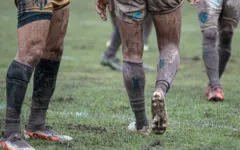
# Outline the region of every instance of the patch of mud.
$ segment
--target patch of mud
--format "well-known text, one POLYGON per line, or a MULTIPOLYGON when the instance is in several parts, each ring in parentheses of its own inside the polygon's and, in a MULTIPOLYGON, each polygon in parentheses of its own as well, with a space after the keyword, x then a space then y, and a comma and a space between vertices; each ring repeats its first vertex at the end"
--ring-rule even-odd
POLYGON ((94 127, 89 125, 79 124, 70 124, 69 123, 68 128, 72 130, 76 130, 84 132, 89 132, 99 134, 106 133, 107 131, 107 129, 103 127, 96 127, 96 126, 94 127))
POLYGON ((145 148, 148 150, 157 149, 155 148, 159 148, 163 147, 161 148, 165 147, 165 143, 161 141, 155 141, 149 144, 150 145, 145 145, 145 148))
POLYGON ((193 56, 191 57, 181 57, 181 60, 185 61, 183 60, 190 61, 200 61, 201 59, 201 57, 199 56, 193 56))
POLYGON ((118 109, 123 111, 124 110, 129 110, 131 108, 128 106, 119 106, 118 109))
POLYGON ((75 100, 70 96, 68 97, 61 97, 54 99, 54 101, 63 102, 71 102, 75 100))
POLYGON ((67 142, 68 143, 64 142, 57 142, 56 145, 56 149, 59 150, 57 149, 62 149, 64 146, 65 150, 71 149, 73 146, 71 143, 67 142))

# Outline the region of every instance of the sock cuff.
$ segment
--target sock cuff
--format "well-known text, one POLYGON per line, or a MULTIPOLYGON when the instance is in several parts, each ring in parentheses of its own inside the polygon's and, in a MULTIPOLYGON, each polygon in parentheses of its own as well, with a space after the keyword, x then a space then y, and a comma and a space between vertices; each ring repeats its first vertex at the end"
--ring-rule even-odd
POLYGON ((20 123, 20 119, 18 119, 6 118, 5 121, 7 123, 20 123))
POLYGON ((41 59, 38 65, 37 66, 35 72, 36 70, 39 74, 41 72, 50 74, 54 75, 58 72, 60 64, 61 61, 55 60, 41 59))
POLYGON ((31 107, 31 110, 47 110, 49 108, 47 107, 31 107))
POLYGON ((7 78, 21 80, 27 82, 29 82, 33 71, 33 68, 21 63, 16 61, 17 60, 13 60, 10 66, 9 67, 7 74, 7 78))
POLYGON ((143 61, 135 61, 123 60, 123 63, 138 64, 143 64, 143 61))
POLYGON ((170 85, 167 81, 163 80, 157 80, 156 83, 156 85, 161 84, 165 86, 166 88, 166 93, 169 91, 170 87, 170 85))

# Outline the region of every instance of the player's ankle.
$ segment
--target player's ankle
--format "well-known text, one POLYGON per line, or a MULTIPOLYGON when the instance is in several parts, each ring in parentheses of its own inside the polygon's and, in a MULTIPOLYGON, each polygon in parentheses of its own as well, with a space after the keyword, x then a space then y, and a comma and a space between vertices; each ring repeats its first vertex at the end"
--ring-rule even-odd
POLYGON ((147 118, 145 110, 143 111, 135 112, 136 122, 136 126, 137 130, 144 128, 143 127, 148 125, 148 118, 147 118))

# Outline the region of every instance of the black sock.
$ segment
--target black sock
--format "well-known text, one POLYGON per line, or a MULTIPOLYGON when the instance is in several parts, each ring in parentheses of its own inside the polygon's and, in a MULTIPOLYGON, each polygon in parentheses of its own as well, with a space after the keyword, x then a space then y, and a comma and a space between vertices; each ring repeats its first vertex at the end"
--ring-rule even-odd
POLYGON ((218 50, 219 60, 219 77, 220 79, 225 69, 231 55, 231 46, 233 34, 234 33, 230 31, 226 32, 228 31, 221 31, 220 34, 218 50))
POLYGON ((45 127, 46 114, 49 104, 51 98, 54 92, 57 78, 57 74, 59 69, 60 61, 49 60, 41 59, 35 70, 34 75, 34 86, 32 98, 32 104, 30 116, 27 128, 28 131, 34 131, 39 130, 45 127))
POLYGON ((203 32, 203 58, 205 65, 207 73, 209 80, 209 85, 213 86, 215 85, 219 85, 219 58, 216 47, 217 41, 218 33, 217 29, 209 29, 204 31, 203 32))
POLYGON ((129 62, 125 61, 123 63, 123 74, 124 82, 128 95, 131 107, 133 112, 134 112, 136 120, 136 126, 138 130, 144 128, 142 127, 148 124, 148 122, 145 110, 145 100, 144 96, 145 78, 145 74, 143 68, 142 63, 129 62))
POLYGON ((9 67, 7 74, 6 80, 7 102, 6 118, 5 123, 5 130, 4 137, 7 137, 16 132, 20 133, 20 118, 21 110, 25 95, 27 88, 28 83, 30 80, 33 70, 34 69, 30 67, 20 63, 14 60, 9 67))

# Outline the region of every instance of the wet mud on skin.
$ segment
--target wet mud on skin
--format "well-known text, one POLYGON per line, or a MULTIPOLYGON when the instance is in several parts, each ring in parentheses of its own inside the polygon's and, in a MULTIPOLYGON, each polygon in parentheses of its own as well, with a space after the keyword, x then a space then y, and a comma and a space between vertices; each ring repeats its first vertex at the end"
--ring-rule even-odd
POLYGON ((142 62, 143 50, 143 24, 134 24, 126 23, 122 21, 117 18, 117 21, 119 29, 121 35, 122 43, 122 47, 123 57, 125 61, 136 62, 142 62))

